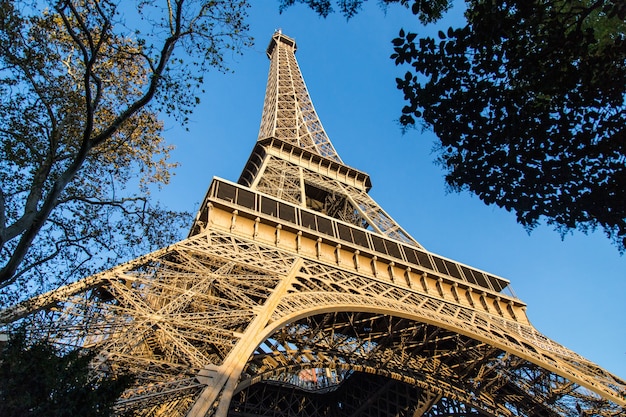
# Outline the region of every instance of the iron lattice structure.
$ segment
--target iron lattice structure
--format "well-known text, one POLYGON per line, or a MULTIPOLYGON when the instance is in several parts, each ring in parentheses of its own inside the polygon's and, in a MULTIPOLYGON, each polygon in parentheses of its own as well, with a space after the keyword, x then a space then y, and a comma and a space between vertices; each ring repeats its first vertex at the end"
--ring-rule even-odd
POLYGON ((524 303, 512 294, 507 280, 426 251, 366 194, 371 186, 368 175, 344 164, 331 144, 314 109, 295 58, 296 42, 279 32, 273 36, 267 51, 271 62, 259 138, 238 182, 214 179, 186 240, 0 312, 0 320, 8 330, 15 323, 26 325, 32 334, 48 334, 60 344, 100 349, 93 366, 97 372, 133 372, 137 383, 120 398, 116 411, 141 416, 431 416, 624 416, 626 382, 539 333, 527 320, 524 303))

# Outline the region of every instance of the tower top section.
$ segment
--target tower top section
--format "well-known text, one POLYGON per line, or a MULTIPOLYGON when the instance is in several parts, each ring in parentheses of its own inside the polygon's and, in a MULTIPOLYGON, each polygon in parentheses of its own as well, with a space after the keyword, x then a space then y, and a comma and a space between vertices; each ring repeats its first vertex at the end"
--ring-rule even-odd
POLYGON ((294 54, 297 49, 297 46, 295 40, 287 36, 282 34, 282 32, 279 28, 274 34, 267 48, 266 53, 269 59, 272 60, 272 54, 277 44, 282 43, 288 48, 292 48, 294 54))
POLYGON ((273 36, 267 49, 267 55, 271 62, 267 84, 261 124, 258 137, 259 141, 271 138, 278 139, 291 145, 332 160, 342 163, 340 158, 329 139, 314 108, 295 56, 296 46, 295 40, 285 35, 280 31, 276 31, 273 36))

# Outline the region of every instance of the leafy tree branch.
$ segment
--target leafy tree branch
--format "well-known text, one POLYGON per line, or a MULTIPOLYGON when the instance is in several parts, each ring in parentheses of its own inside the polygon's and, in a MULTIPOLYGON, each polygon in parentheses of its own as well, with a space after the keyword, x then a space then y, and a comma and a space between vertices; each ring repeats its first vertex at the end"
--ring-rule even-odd
POLYGON ((18 330, 8 340, 0 345, 0 415, 8 417, 32 417, 44 415, 57 417, 83 415, 107 417, 112 414, 116 399, 134 382, 132 376, 125 374, 114 375, 110 373, 94 372, 90 364, 99 352, 84 350, 64 350, 43 339, 29 340, 24 331, 18 330))
MULTIPOLYGON (((516 214, 518 222, 529 231, 545 221, 563 235, 576 229, 586 232, 601 228, 622 254, 626 247, 626 3, 614 0, 466 0, 465 26, 440 30, 437 38, 419 36, 418 31, 400 30, 397 38, 392 40, 394 53, 390 57, 406 70, 396 81, 406 100, 399 119, 404 128, 419 126, 432 130, 438 137, 437 160, 446 172, 446 182, 451 190, 473 192, 487 204, 494 204, 516 214)), ((406 7, 423 23, 437 21, 452 3, 447 1, 385 0, 384 5, 395 3, 406 7)), ((348 18, 357 13, 365 0, 336 1, 326 0, 282 0, 282 8, 303 2, 324 17, 335 7, 348 18)))
POLYGON ((167 161, 171 148, 161 136, 163 125, 158 116, 164 111, 184 122, 187 115, 198 102, 197 94, 203 82, 202 74, 212 68, 225 72, 224 51, 239 52, 251 43, 245 22, 247 2, 239 0, 155 2, 118 2, 111 0, 63 0, 15 4, 7 0, 0 0, 0 152, 2 164, 0 178, 0 288, 26 282, 29 276, 58 261, 83 265, 81 259, 91 257, 90 253, 103 253, 91 268, 102 267, 116 257, 133 256, 119 242, 125 239, 140 244, 135 250, 144 251, 164 242, 160 236, 172 237, 173 231, 189 215, 166 211, 150 202, 149 191, 152 185, 166 184, 175 165, 167 161), (133 27, 126 26, 125 19, 131 13, 141 23, 133 27), (129 187, 138 187, 142 195, 133 195, 129 187), (156 220, 165 217, 170 221, 159 224, 156 220), (156 230, 146 232, 148 225, 156 230))

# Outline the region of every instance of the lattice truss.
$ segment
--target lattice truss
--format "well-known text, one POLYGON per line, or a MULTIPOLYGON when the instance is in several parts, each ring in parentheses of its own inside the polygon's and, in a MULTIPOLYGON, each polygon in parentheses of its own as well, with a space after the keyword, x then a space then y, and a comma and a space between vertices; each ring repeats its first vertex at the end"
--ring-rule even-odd
POLYGON ((337 311, 305 316, 278 330, 257 349, 242 376, 241 388, 231 408, 243 414, 274 415, 277 403, 299 415, 450 415, 527 416, 540 415, 553 416, 576 415, 587 404, 586 415, 620 415, 625 409, 609 401, 601 399, 563 375, 583 375, 617 394, 617 401, 624 405, 624 382, 542 335, 530 326, 504 320, 380 281, 368 279, 315 263, 305 263, 289 292, 274 311, 274 319, 303 316, 307 312, 333 306, 337 311), (258 386, 254 381, 265 381, 258 386))
POLYGON ((579 408, 589 415, 616 416, 624 412, 624 382, 549 339, 530 327, 388 282, 359 275, 240 237, 214 231, 189 238, 171 247, 39 297, 1 313, 1 322, 27 324, 32 333, 45 333, 63 345, 97 348, 100 353, 93 366, 100 373, 134 372, 137 384, 123 395, 116 410, 142 416, 181 416, 191 412, 206 391, 214 392, 212 405, 205 406, 208 415, 218 415, 221 402, 228 415, 292 415, 315 416, 348 415, 405 416, 470 415, 493 416, 575 416, 579 408), (201 377, 207 368, 223 371, 244 357, 240 372, 235 372, 219 383, 201 377))
POLYGON ((108 271, 43 295, 1 313, 0 322, 25 325, 33 335, 50 337, 61 345, 96 348, 100 354, 93 365, 97 371, 109 373, 130 372, 137 377, 136 386, 125 393, 117 406, 120 412, 132 410, 138 415, 184 415, 203 386, 196 378, 201 368, 209 364, 220 365, 255 315, 254 308, 262 304, 295 258, 275 250, 242 243, 231 237, 205 235, 192 238, 108 271))
MULTIPOLYGON (((272 226, 269 238, 235 228, 236 213, 213 207, 216 222, 211 223, 207 203, 205 225, 196 228, 190 238, 97 275, 89 277, 0 312, 0 331, 10 332, 13 326, 23 325, 34 336, 46 336, 61 346, 96 349, 99 354, 92 365, 95 372, 107 374, 130 372, 136 376, 135 385, 125 392, 115 408, 120 415, 155 416, 297 416, 312 417, 341 416, 503 416, 626 416, 626 382, 543 336, 526 322, 479 305, 418 285, 412 285, 326 258, 301 248, 339 247, 330 234, 318 238, 311 229, 297 235, 298 246, 279 245, 278 233, 282 219, 263 214, 272 226)), ((352 172, 343 166, 328 175, 293 156, 278 157, 268 151, 252 189, 418 247, 420 246, 368 196, 366 190, 339 179, 340 173, 352 172)), ((277 138, 342 164, 317 118, 294 56, 295 42, 278 32, 267 50, 272 60, 259 138, 277 138)), ((260 227, 261 218, 256 219, 252 231, 260 227)))
POLYGON ((364 191, 340 181, 274 156, 268 155, 264 168, 259 174, 254 189, 269 195, 277 197, 294 204, 305 205, 331 217, 374 231, 393 239, 420 247, 422 246, 406 232, 364 191), (324 195, 315 203, 311 203, 310 199, 302 201, 303 189, 306 197, 316 192, 324 195))
POLYGON ((266 164, 263 172, 258 179, 255 189, 266 194, 276 197, 293 204, 302 205, 302 193, 300 168, 294 164, 278 158, 273 157, 269 157, 269 163, 266 164))
POLYGON ((261 126, 259 133, 259 139, 274 137, 341 163, 340 158, 329 139, 315 110, 299 68, 295 55, 296 46, 293 40, 277 32, 272 39, 268 52, 271 62, 267 85, 261 126))

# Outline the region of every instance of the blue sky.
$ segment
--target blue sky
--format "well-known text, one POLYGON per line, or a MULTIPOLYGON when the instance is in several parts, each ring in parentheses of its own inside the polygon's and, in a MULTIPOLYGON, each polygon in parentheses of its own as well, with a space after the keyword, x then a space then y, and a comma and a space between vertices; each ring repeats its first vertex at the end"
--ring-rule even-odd
POLYGON ((626 256, 621 256, 600 231, 590 236, 577 232, 563 239, 548 226, 540 226, 529 235, 515 220, 514 216, 494 206, 485 206, 478 198, 467 193, 446 193, 442 169, 434 165, 432 149, 435 139, 431 132, 410 131, 403 135, 397 121, 404 101, 393 80, 405 73, 388 58, 392 51, 391 41, 402 27, 426 35, 459 21, 461 13, 453 10, 447 20, 424 29, 407 10, 392 6, 384 14, 374 0, 370 0, 359 15, 349 21, 337 14, 324 20, 302 6, 294 6, 280 16, 276 0, 255 1, 249 17, 251 33, 257 42, 241 56, 226 56, 233 74, 212 73, 206 77, 206 89, 186 131, 172 123, 164 135, 176 148, 172 158, 181 163, 170 185, 154 196, 172 209, 196 211, 214 175, 236 182, 255 142, 259 128, 269 62, 264 52, 274 30, 278 28, 298 42, 297 58, 314 105, 328 135, 345 164, 369 173, 374 184, 370 194, 399 224, 427 249, 441 255, 509 279, 516 295, 528 305, 528 317, 540 332, 625 379, 626 376, 626 256))

